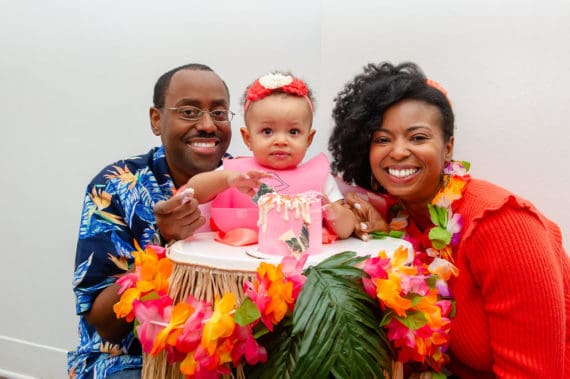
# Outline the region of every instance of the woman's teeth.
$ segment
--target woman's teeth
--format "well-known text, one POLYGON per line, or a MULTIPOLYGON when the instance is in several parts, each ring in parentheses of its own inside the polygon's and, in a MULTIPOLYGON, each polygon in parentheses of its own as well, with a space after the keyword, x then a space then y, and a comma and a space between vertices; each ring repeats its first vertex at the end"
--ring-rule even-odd
POLYGON ((388 169, 389 174, 398 178, 402 178, 410 176, 414 174, 419 170, 417 169, 401 169, 403 170, 397 169, 388 169))

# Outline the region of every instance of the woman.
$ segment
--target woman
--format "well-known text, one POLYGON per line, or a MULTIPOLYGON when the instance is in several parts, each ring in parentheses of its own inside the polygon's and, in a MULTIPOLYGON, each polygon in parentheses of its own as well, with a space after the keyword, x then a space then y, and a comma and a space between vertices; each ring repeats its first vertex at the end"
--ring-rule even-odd
POLYGON ((389 63, 376 64, 370 65, 341 91, 335 100, 333 115, 335 125, 329 144, 334 160, 331 167, 345 179, 375 193, 384 194, 396 203, 384 216, 369 203, 354 195, 347 194, 347 201, 361 219, 355 232, 365 240, 372 231, 388 231, 387 223, 403 229, 406 238, 413 242, 417 253, 429 259, 442 258, 454 263, 448 267, 458 276, 450 277, 449 286, 458 310, 452 322, 449 350, 449 370, 460 378, 526 377, 531 378, 570 378, 570 354, 567 342, 570 334, 570 262, 562 246, 560 230, 529 202, 493 184, 469 177, 467 163, 452 161, 454 138, 454 115, 445 92, 437 83, 427 79, 416 64, 406 63, 396 66, 389 63))

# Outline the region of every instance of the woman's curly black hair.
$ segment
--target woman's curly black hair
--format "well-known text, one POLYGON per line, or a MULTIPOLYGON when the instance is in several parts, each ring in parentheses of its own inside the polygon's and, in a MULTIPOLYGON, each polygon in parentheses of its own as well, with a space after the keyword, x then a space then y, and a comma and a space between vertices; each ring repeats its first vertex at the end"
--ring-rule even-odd
POLYGON ((400 101, 407 99, 419 100, 435 106, 440 110, 442 118, 442 127, 446 142, 454 133, 454 115, 449 100, 443 92, 428 83, 426 78, 419 66, 408 61, 395 66, 387 61, 377 64, 369 64, 364 67, 364 72, 358 75, 341 90, 334 100, 334 106, 332 114, 334 122, 333 131, 328 143, 328 147, 332 154, 333 160, 331 167, 334 174, 341 174, 346 182, 353 183, 371 191, 371 169, 369 161, 369 155, 371 136, 381 126, 384 114, 388 108, 400 101))

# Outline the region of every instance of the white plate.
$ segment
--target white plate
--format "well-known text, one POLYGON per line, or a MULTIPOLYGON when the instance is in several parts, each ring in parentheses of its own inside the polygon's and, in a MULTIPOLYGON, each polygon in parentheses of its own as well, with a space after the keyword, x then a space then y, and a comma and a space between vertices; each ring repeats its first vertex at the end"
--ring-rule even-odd
MULTIPOLYGON (((189 239, 175 242, 169 249, 168 257, 175 262, 196 265, 224 270, 255 272, 261 261, 273 263, 279 263, 283 257, 264 254, 258 251, 257 245, 253 245, 237 247, 224 244, 214 241, 215 232, 198 233, 189 239)), ((322 253, 310 255, 307 261, 306 266, 315 264, 334 254, 346 251, 353 251, 362 256, 368 255, 373 256, 377 255, 382 249, 389 255, 400 246, 410 246, 409 242, 399 239, 390 238, 380 239, 372 239, 367 242, 352 237, 344 240, 338 240, 331 244, 324 244, 322 253)), ((410 247, 409 254, 413 254, 410 247)))

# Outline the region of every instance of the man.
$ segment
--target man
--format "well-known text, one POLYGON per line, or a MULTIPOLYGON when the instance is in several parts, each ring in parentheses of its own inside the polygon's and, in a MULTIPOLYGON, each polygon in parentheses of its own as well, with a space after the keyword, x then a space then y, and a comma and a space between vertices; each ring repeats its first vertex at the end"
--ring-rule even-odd
POLYGON ((229 91, 224 81, 206 65, 190 64, 173 69, 162 75, 155 85, 153 98, 154 106, 150 108, 150 120, 153 133, 161 138, 162 146, 152 149, 146 154, 120 161, 106 167, 89 183, 85 196, 77 247, 73 285, 76 296, 76 310, 80 318, 79 324, 80 344, 77 350, 68 354, 68 370, 71 378, 139 378, 142 361, 140 342, 134 337, 132 324, 116 318, 112 306, 119 300, 117 278, 128 270, 135 241, 143 248, 148 244, 188 238, 206 222, 199 209, 197 202, 182 191, 173 196, 174 191, 183 186, 194 174, 215 169, 225 154, 231 138, 231 119, 233 114, 229 109, 229 91))

